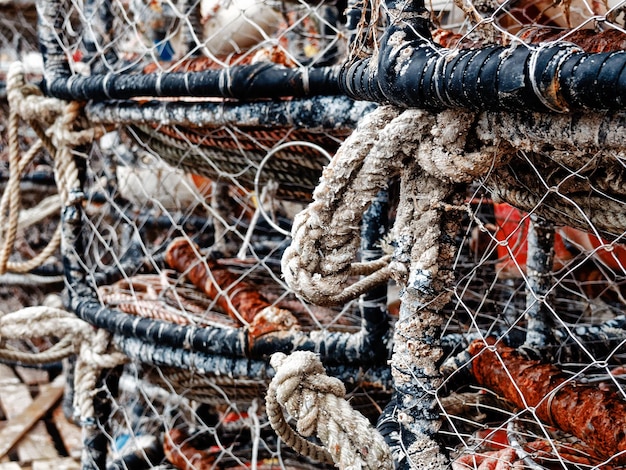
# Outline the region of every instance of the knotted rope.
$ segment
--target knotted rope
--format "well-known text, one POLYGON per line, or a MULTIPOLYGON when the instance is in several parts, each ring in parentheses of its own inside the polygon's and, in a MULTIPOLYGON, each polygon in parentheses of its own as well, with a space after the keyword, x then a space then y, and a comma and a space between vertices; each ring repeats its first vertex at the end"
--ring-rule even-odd
POLYGON ((373 427, 366 418, 352 408, 344 397, 346 392, 343 383, 337 379, 326 375, 325 370, 316 354, 304 351, 297 351, 289 356, 276 352, 271 359, 271 365, 277 372, 269 386, 266 398, 266 410, 271 425, 282 440, 301 454, 326 463, 334 463, 341 469, 393 469, 393 464, 389 449, 383 438, 373 427), (297 420, 296 431, 289 425, 283 412, 283 407, 297 420), (313 443, 301 436, 309 437, 315 435, 322 441, 323 447, 313 443))
POLYGON ((112 347, 110 333, 102 329, 96 330, 90 325, 73 314, 60 307, 60 300, 46 305, 26 308, 0 316, 0 345, 5 338, 20 340, 49 337, 60 338, 59 342, 46 351, 31 354, 0 347, 0 359, 17 360, 28 364, 56 362, 77 354, 76 368, 74 374, 74 408, 79 414, 81 423, 90 423, 94 416, 93 398, 97 392, 97 382, 103 369, 111 369, 127 362, 127 357, 112 347))
POLYGON ((364 119, 352 135, 340 148, 324 172, 311 204, 296 217, 292 231, 293 239, 282 260, 283 274, 290 287, 311 302, 324 305, 344 302, 364 292, 374 283, 386 282, 390 277, 406 288, 399 320, 394 330, 394 352, 391 363, 394 385, 400 397, 397 418, 413 437, 404 441, 400 434, 390 439, 394 458, 423 464, 424 468, 443 469, 448 467, 448 461, 434 438, 440 425, 435 408, 433 391, 441 384, 437 365, 441 357, 441 349, 432 341, 439 332, 443 321, 439 311, 450 299, 454 253, 453 238, 459 218, 444 213, 465 209, 446 201, 456 201, 455 183, 471 181, 487 173, 499 158, 493 145, 483 145, 469 151, 474 145, 468 141, 478 116, 467 111, 451 110, 436 114, 414 109, 401 111, 391 107, 380 107, 364 119), (356 274, 353 264, 360 244, 359 233, 362 216, 370 202, 394 178, 400 179, 400 196, 395 221, 389 237, 394 245, 393 255, 378 262, 383 265, 362 280, 350 286, 350 277, 356 274), (419 315, 405 310, 420 307, 419 315))
MULTIPOLYGON (((399 175, 408 162, 417 161, 422 170, 440 179, 456 182, 470 181, 488 171, 494 160, 493 146, 484 146, 474 153, 465 150, 469 127, 476 121, 473 113, 455 110, 435 114, 413 109, 403 111, 389 106, 382 106, 365 117, 354 132, 341 146, 324 172, 313 196, 313 202, 295 218, 292 230, 293 242, 285 252, 282 262, 283 275, 291 288, 311 302, 320 305, 340 304, 357 297, 375 286, 386 282, 392 277, 401 282, 406 282, 409 260, 388 257, 366 264, 354 263, 360 243, 360 223, 364 212, 377 193, 388 185, 389 181, 399 175), (369 275, 350 286, 350 277, 364 273, 369 275)), ((403 232, 403 227, 396 222, 394 233, 403 232)))
MULTIPOLYGON (((292 230, 293 242, 285 252, 282 263, 283 274, 289 287, 313 303, 321 305, 343 304, 392 277, 401 283, 406 281, 408 262, 395 254, 367 265, 367 277, 351 284, 351 278, 359 273, 355 261, 359 246, 359 225, 363 214, 375 194, 411 162, 416 162, 420 170, 443 182, 461 183, 484 177, 494 197, 508 202, 523 210, 535 211, 549 219, 589 231, 604 230, 614 234, 622 233, 626 223, 621 201, 624 195, 624 164, 615 154, 624 147, 623 114, 588 113, 556 116, 537 113, 475 113, 459 110, 447 110, 438 113, 409 109, 404 111, 383 105, 365 117, 350 137, 345 141, 323 173, 310 205, 295 218, 292 230), (539 167, 546 176, 570 168, 570 176, 580 174, 578 179, 572 177, 555 191, 534 174, 512 174, 505 164, 517 152, 550 153, 550 159, 541 158, 539 167), (591 161, 600 166, 602 171, 594 171, 591 161)), ((403 232, 403 228, 397 220, 391 235, 403 232)))
MULTIPOLYGON (((59 247, 61 239, 60 225, 56 230, 52 238, 43 250, 30 260, 23 262, 9 261, 20 225, 27 225, 30 220, 25 220, 20 224, 21 199, 20 184, 20 177, 41 149, 45 148, 54 160, 54 170, 61 204, 66 205, 76 203, 80 190, 77 170, 71 149, 76 146, 90 142, 101 135, 102 129, 75 130, 81 110, 81 105, 76 102, 68 103, 57 99, 43 97, 41 92, 36 86, 26 83, 23 66, 19 61, 12 64, 7 75, 7 94, 10 107, 8 126, 8 142, 10 174, 6 189, 0 200, 0 239, 2 243, 0 250, 0 275, 8 272, 25 273, 44 263, 59 247), (19 140, 20 120, 27 121, 38 137, 27 152, 21 153, 19 140)), ((46 208, 51 201, 45 201, 46 208)))

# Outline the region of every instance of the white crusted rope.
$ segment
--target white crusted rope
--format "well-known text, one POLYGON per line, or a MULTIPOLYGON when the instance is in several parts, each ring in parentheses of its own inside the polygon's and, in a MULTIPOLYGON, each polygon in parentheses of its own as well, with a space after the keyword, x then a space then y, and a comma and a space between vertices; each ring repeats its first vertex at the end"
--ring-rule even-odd
POLYGON ((486 173, 492 165, 496 154, 491 147, 483 146, 480 151, 466 152, 466 138, 477 117, 471 112, 451 110, 436 114, 411 109, 401 112, 397 108, 383 106, 366 116, 353 133, 341 146, 324 172, 313 196, 313 202, 295 218, 292 230, 292 244, 286 250, 282 260, 282 271, 288 285, 301 296, 318 305, 340 304, 357 297, 377 284, 385 283, 391 276, 401 283, 406 277, 409 260, 384 263, 367 277, 350 285, 351 277, 359 273, 354 264, 360 243, 360 224, 364 212, 379 191, 385 188, 390 180, 399 174, 407 160, 418 162, 422 170, 440 179, 453 182, 466 182, 486 173))
POLYGON ((44 263, 60 246, 61 232, 59 227, 45 248, 32 259, 22 262, 10 261, 18 231, 18 224, 28 225, 29 221, 23 220, 33 212, 25 213, 20 217, 21 205, 20 177, 43 145, 54 159, 58 193, 64 206, 75 202, 71 200, 72 192, 78 193, 80 188, 77 169, 71 151, 72 147, 92 141, 102 133, 101 129, 74 130, 81 110, 80 104, 76 102, 67 103, 57 99, 43 97, 37 87, 25 82, 24 70, 21 62, 15 62, 11 66, 7 75, 7 93, 10 109, 8 131, 9 166, 10 170, 9 181, 0 201, 0 275, 8 272, 25 273, 44 263), (19 142, 20 120, 27 121, 39 137, 28 151, 22 155, 19 142))
POLYGON ((296 351, 289 356, 276 352, 271 358, 271 365, 277 371, 269 386, 266 399, 266 410, 271 425, 281 439, 291 447, 302 454, 323 462, 334 463, 341 469, 393 469, 393 464, 389 448, 382 437, 363 415, 353 409, 345 398, 345 387, 340 380, 326 375, 325 370, 316 354, 306 351, 296 351), (296 420, 296 433, 286 420, 283 408, 296 420), (322 441, 323 448, 304 438, 316 435, 322 441))
MULTIPOLYGON (((34 354, 30 357, 22 354, 19 359, 26 362, 47 362, 60 360, 71 355, 78 355, 74 375, 74 405, 82 422, 88 423, 94 416, 93 399, 97 392, 97 384, 103 370, 111 369, 127 362, 127 357, 112 346, 110 333, 102 329, 97 330, 91 325, 59 307, 44 305, 45 306, 28 307, 21 310, 0 316, 0 343, 4 338, 19 339, 28 339, 48 337, 59 338, 59 346, 48 352, 34 354)), ((13 351, 6 351, 0 348, 0 357, 7 359, 16 357, 13 351)))

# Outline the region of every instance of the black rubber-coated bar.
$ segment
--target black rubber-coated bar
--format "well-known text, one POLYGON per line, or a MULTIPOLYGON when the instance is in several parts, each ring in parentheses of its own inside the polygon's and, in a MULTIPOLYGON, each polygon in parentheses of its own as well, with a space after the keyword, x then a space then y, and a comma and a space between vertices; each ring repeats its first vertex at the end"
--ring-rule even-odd
POLYGON ((430 38, 427 16, 419 13, 420 7, 413 5, 414 16, 392 24, 382 37, 378 57, 374 62, 369 58, 348 64, 343 67, 339 77, 341 89, 350 97, 407 107, 434 109, 457 107, 485 110, 532 110, 565 112, 577 109, 622 109, 626 103, 626 51, 603 53, 586 53, 572 44, 540 45, 488 46, 478 49, 454 50, 438 47, 430 38))
MULTIPOLYGON (((146 364, 157 366, 166 366, 179 368, 183 370, 190 370, 200 374, 215 375, 236 378, 254 378, 260 381, 269 382, 275 373, 265 360, 229 357, 192 351, 146 342, 138 338, 115 335, 114 340, 117 347, 132 359, 139 360, 146 364)), ((367 367, 351 366, 343 364, 325 364, 328 374, 339 378, 348 385, 355 385, 360 381, 373 384, 378 388, 390 390, 391 384, 391 374, 389 369, 386 365, 367 367)))
POLYGON ((295 97, 322 95, 336 95, 341 93, 337 78, 339 69, 335 67, 305 68, 290 68, 269 63, 258 63, 249 65, 234 66, 217 70, 208 70, 197 72, 114 73, 86 76, 65 74, 47 75, 42 86, 46 95, 67 100, 94 100, 127 99, 140 96, 161 97, 208 97, 231 98, 243 100, 266 98, 295 97))
MULTIPOLYGON (((368 341, 370 350, 376 351, 375 356, 386 357, 389 350, 389 336, 390 320, 387 307, 388 299, 388 286, 383 284, 365 293, 359 300, 359 304, 362 317, 362 327, 365 332, 364 338, 368 341)), ((389 196, 387 190, 382 190, 377 195, 363 215, 361 233, 361 257, 364 262, 380 259, 384 255, 381 241, 389 226, 388 214, 389 206, 389 196)))
POLYGON ((533 348, 541 348, 552 344, 553 340, 551 333, 552 320, 546 297, 552 288, 552 274, 554 255, 554 227, 552 223, 531 213, 527 244, 527 284, 525 317, 527 321, 525 346, 533 348))
MULTIPOLYGON (((265 63, 188 73, 120 73, 99 74, 88 77, 71 74, 63 44, 63 0, 40 1, 40 44, 45 63, 43 88, 47 95, 65 99, 88 100, 124 99, 140 96, 168 97, 216 97, 246 100, 251 99, 345 94, 355 99, 430 109, 457 107, 485 110, 531 110, 564 112, 582 109, 622 109, 626 103, 626 51, 599 53, 586 53, 572 44, 535 45, 519 44, 507 47, 493 45, 477 49, 462 50, 442 48, 432 42, 429 30, 429 20, 422 2, 410 3, 388 2, 391 22, 381 40, 379 53, 375 59, 369 58, 346 64, 339 69, 334 67, 304 67, 296 69, 265 63), (393 12, 402 13, 402 19, 395 21, 393 12)), ((354 23, 358 9, 349 10, 349 24, 354 23)))
POLYGON ((263 335, 251 341, 245 328, 219 327, 199 327, 191 325, 182 325, 141 317, 103 306, 98 299, 92 281, 85 270, 80 255, 85 252, 82 234, 82 206, 72 205, 65 208, 62 215, 63 235, 63 260, 68 288, 67 307, 82 319, 99 328, 103 328, 113 333, 164 346, 232 357, 266 359, 275 352, 291 352, 295 350, 306 350, 318 352, 322 360, 331 364, 385 364, 387 357, 386 343, 382 339, 387 327, 385 322, 377 322, 372 326, 367 323, 356 333, 325 331, 286 331, 263 335))
POLYGON ((39 45, 44 63, 44 77, 65 76, 69 76, 71 73, 66 52, 63 46, 63 41, 64 35, 62 34, 64 22, 67 21, 67 13, 68 5, 62 0, 37 0, 36 4, 38 13, 38 27, 39 45))
POLYGON ((93 421, 81 423, 83 448, 81 456, 81 468, 85 470, 106 470, 106 465, 110 432, 110 423, 112 407, 110 396, 116 397, 118 393, 119 380, 121 369, 117 368, 110 370, 104 370, 98 379, 93 400, 94 414, 93 421))
POLYGON ((555 344, 553 354, 554 359, 560 363, 587 363, 591 357, 596 361, 604 361, 609 364, 622 364, 622 357, 626 348, 626 315, 621 314, 598 325, 580 325, 569 328, 561 327, 552 330, 555 344))
POLYGON ((38 0, 40 46, 44 62, 44 79, 41 85, 45 95, 67 100, 89 100, 126 99, 139 96, 164 97, 211 97, 247 99, 312 96, 319 95, 336 95, 342 93, 337 82, 339 67, 312 67, 290 68, 270 63, 260 63, 230 67, 219 70, 208 70, 199 72, 143 73, 112 73, 87 76, 72 74, 68 62, 67 53, 63 46, 64 32, 67 10, 64 0, 38 0))

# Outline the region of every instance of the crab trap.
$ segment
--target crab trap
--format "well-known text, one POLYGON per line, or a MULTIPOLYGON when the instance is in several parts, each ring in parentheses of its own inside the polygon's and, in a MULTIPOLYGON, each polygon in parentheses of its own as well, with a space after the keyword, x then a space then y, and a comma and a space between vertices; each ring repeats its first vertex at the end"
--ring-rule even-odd
POLYGON ((3 358, 10 339, 55 338, 47 361, 65 360, 67 411, 83 429, 82 468, 339 468, 614 469, 626 465, 625 307, 626 303, 626 218, 625 163, 626 35, 623 2, 457 1, 319 2, 259 0, 132 0, 42 1, 37 3, 39 48, 43 59, 43 79, 33 86, 23 64, 14 64, 7 75, 7 186, 2 197, 2 273, 14 271, 17 255, 42 263, 52 255, 63 261, 63 303, 0 316, 3 358), (47 156, 58 190, 58 244, 29 248, 22 199, 36 152, 47 156))

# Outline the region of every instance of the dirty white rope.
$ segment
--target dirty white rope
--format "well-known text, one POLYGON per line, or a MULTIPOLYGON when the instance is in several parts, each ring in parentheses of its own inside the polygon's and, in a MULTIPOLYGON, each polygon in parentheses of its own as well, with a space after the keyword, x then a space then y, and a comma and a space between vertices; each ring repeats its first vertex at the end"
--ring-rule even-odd
MULTIPOLYGON (((368 276, 350 285, 351 277, 359 273, 355 261, 360 242, 360 224, 364 212, 379 191, 385 188, 391 179, 399 175, 407 161, 417 161, 422 170, 440 179, 453 182, 467 182, 487 172, 493 163, 495 153, 492 146, 484 146, 474 153, 465 150, 469 127, 475 122, 475 113, 457 110, 450 110, 435 114, 413 109, 403 111, 389 106, 382 106, 365 117, 354 132, 342 145, 324 171, 320 182, 313 195, 313 202, 295 218, 292 230, 292 244, 286 250, 282 260, 282 271, 288 285, 295 291, 311 302, 320 305, 340 304, 357 297, 377 284, 384 283, 391 277, 402 283, 406 280, 409 260, 392 260, 388 257, 376 261, 368 276)), ((397 222, 392 232, 403 231, 397 222)))
MULTIPOLYGON (((497 153, 491 145, 480 146, 477 151, 467 151, 470 128, 477 122, 475 113, 453 110, 435 114, 419 110, 404 111, 383 106, 365 118, 325 171, 314 195, 314 202, 298 215, 294 223, 292 244, 283 256, 283 273, 290 287, 313 303, 330 304, 346 300, 345 288, 359 294, 349 283, 352 268, 359 246, 360 225, 364 211, 378 192, 396 177, 400 182, 399 200, 394 225, 389 235, 394 247, 393 258, 375 274, 384 273, 410 292, 403 297, 407 305, 422 305, 418 316, 402 314, 394 329, 394 352, 390 363, 395 386, 399 390, 434 390, 440 383, 437 365, 442 351, 427 340, 441 328, 442 318, 438 311, 451 297, 450 284, 453 255, 449 240, 455 228, 446 226, 444 212, 464 209, 446 202, 453 196, 455 183, 471 181, 488 172, 497 160, 497 153), (412 372, 417 370, 422 374, 418 379, 412 372)), ((404 459, 431 469, 446 469, 450 464, 434 438, 440 422, 430 415, 411 416, 403 411, 402 416, 413 437, 412 444, 393 440, 392 454, 399 462, 404 459)), ((414 406, 402 397, 400 407, 406 411, 414 406)), ((424 391, 424 396, 412 398, 427 403, 433 399, 424 391)))
POLYGON ((23 66, 20 62, 15 62, 11 66, 7 75, 7 94, 10 107, 8 130, 9 167, 10 171, 9 181, 0 201, 0 275, 8 272, 25 273, 44 263, 60 247, 61 235, 60 225, 56 230, 52 238, 44 249, 33 258, 23 262, 10 261, 9 258, 13 251, 20 222, 21 201, 20 180, 22 174, 43 146, 54 159, 54 170, 60 199, 63 205, 74 203, 72 194, 79 194, 78 171, 74 161, 71 148, 92 141, 102 133, 101 129, 75 130, 82 106, 76 102, 68 103, 57 99, 44 97, 36 86, 26 83, 23 66), (27 152, 21 154, 19 138, 21 120, 27 122, 39 137, 27 152))
MULTIPOLYGON (((536 211, 557 222, 593 231, 597 228, 620 234, 626 225, 626 218, 620 202, 625 194, 623 158, 618 157, 626 142, 623 131, 623 114, 586 113, 581 115, 556 116, 537 113, 478 113, 461 110, 446 110, 438 113, 409 109, 403 111, 383 105, 363 118, 356 130, 341 146, 324 172, 310 205, 295 218, 292 230, 292 242, 285 252, 282 263, 283 274, 289 286, 309 301, 320 305, 339 304, 356 297, 375 284, 386 281, 390 276, 403 284, 408 264, 400 266, 398 256, 384 260, 384 266, 371 270, 373 275, 353 284, 354 264, 359 246, 361 216, 376 194, 410 162, 416 162, 422 171, 444 182, 461 183, 484 177, 494 196, 527 211, 536 211), (580 177, 569 181, 587 185, 578 190, 563 183, 554 194, 534 175, 510 174, 506 164, 519 151, 536 153, 540 161, 538 165, 546 175, 565 168, 580 177), (594 172, 594 165, 600 165, 602 170, 594 172), (551 198, 543 205, 547 193, 551 198)), ((402 230, 397 221, 391 235, 402 230)))
POLYGON ((288 356, 279 352, 272 355, 271 364, 276 373, 269 386, 266 398, 266 411, 271 425, 282 440, 301 454, 326 463, 335 463, 340 469, 374 469, 391 470, 393 466, 390 451, 383 438, 363 415, 353 409, 344 397, 346 392, 343 383, 336 378, 328 376, 317 355, 306 351, 297 351, 288 356), (296 421, 296 431, 291 427, 284 414, 283 407, 296 421), (323 447, 304 438, 317 435, 323 447))
POLYGON ((47 351, 35 354, 19 353, 0 346, 0 358, 11 360, 18 360, 29 363, 44 363, 55 362, 73 355, 77 356, 74 374, 74 407, 81 423, 89 423, 94 417, 93 399, 97 391, 97 384, 103 370, 111 369, 127 362, 127 357, 112 346, 110 333, 102 329, 97 330, 86 322, 60 307, 60 300, 46 305, 26 308, 0 316, 0 345, 7 339, 22 340, 38 338, 59 338, 59 342, 47 351))

